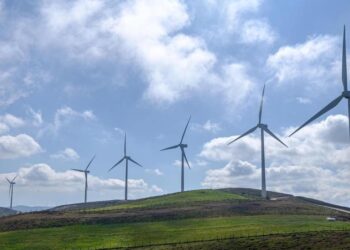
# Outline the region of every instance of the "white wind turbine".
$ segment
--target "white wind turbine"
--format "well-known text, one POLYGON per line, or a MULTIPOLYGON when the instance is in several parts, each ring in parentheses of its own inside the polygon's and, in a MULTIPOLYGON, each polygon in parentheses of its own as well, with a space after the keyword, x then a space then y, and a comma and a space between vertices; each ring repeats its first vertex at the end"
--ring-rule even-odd
POLYGON ((322 109, 303 124, 290 135, 291 136, 308 124, 327 112, 337 106, 343 98, 347 99, 348 103, 348 111, 349 131, 349 137, 350 135, 350 91, 348 90, 347 77, 347 73, 346 52, 346 35, 345 26, 344 24, 343 37, 342 58, 342 75, 343 91, 340 96, 339 96, 322 109))
POLYGON ((95 154, 88 164, 86 168, 82 170, 80 169, 72 169, 72 170, 84 173, 85 175, 85 192, 84 200, 85 204, 87 201, 87 197, 88 183, 88 175, 90 172, 88 169, 95 158, 95 154))
POLYGON ((10 201, 10 207, 12 210, 13 198, 13 187, 16 183, 14 182, 17 177, 17 174, 12 180, 11 182, 7 177, 6 179, 10 185, 9 191, 10 201))
POLYGON ((181 192, 185 191, 184 190, 184 162, 185 160, 187 164, 190 169, 190 166, 185 153, 185 148, 189 147, 188 146, 188 145, 183 143, 183 140, 188 126, 191 118, 191 116, 190 116, 187 123, 182 135, 181 139, 179 144, 165 148, 160 151, 163 151, 177 148, 179 147, 181 151, 181 192))
POLYGON ((125 160, 125 200, 128 200, 128 162, 130 161, 139 166, 142 167, 142 165, 138 163, 129 156, 127 156, 126 143, 126 134, 125 132, 124 145, 124 155, 122 159, 121 159, 108 170, 110 171, 125 160))
POLYGON ((259 117, 258 124, 254 127, 250 129, 246 132, 232 141, 228 143, 228 145, 253 132, 258 128, 260 128, 261 136, 261 175, 262 181, 261 179, 262 186, 261 195, 263 198, 267 198, 266 186, 265 167, 265 153, 264 136, 264 132, 268 133, 270 135, 282 144, 287 147, 287 145, 281 141, 278 137, 271 132, 266 124, 261 123, 262 119, 263 102, 265 90, 265 86, 264 84, 262 95, 259 113, 259 117))

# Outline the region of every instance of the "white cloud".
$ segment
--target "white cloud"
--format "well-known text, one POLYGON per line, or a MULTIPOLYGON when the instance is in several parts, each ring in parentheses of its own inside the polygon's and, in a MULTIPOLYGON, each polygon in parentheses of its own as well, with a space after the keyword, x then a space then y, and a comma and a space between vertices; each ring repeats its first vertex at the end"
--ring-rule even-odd
POLYGON ((47 132, 51 132, 55 134, 64 126, 65 126, 74 121, 78 119, 82 119, 85 121, 92 121, 96 119, 96 117, 92 110, 87 110, 80 112, 73 109, 70 107, 66 106, 59 109, 55 112, 54 119, 52 123, 48 123, 43 129, 39 131, 39 136, 41 136, 47 132))
POLYGON ((24 120, 20 118, 10 114, 6 114, 2 116, 0 116, 0 134, 3 134, 10 131, 11 128, 18 128, 24 126, 25 124, 24 120))
MULTIPOLYGON (((52 205, 79 202, 83 196, 84 184, 84 175, 78 172, 69 170, 65 171, 57 171, 47 164, 42 163, 33 165, 29 167, 22 167, 17 172, 18 176, 16 180, 16 185, 15 189, 16 195, 15 203, 20 204, 52 205), (41 202, 45 199, 46 204, 38 203, 38 197, 44 198, 41 202), (33 192, 35 192, 35 198, 33 201, 33 192)), ((122 199, 124 190, 124 181, 119 179, 110 178, 104 179, 91 174, 88 177, 89 191, 88 196, 89 200, 95 200, 122 199)), ((162 189, 155 185, 150 185, 142 179, 129 179, 129 189, 131 198, 143 197, 163 193, 162 189)), ((0 191, 4 193, 9 191, 5 182, 0 182, 0 191)), ((0 179, 16 174, 14 173, 4 173, 0 175, 0 179)))
POLYGON ((67 124, 73 120, 78 118, 82 119, 86 121, 90 121, 96 119, 95 115, 94 114, 91 110, 87 110, 80 112, 77 111, 67 106, 64 107, 57 110, 54 117, 54 121, 52 125, 52 129, 56 132, 63 126, 67 124))
POLYGON ((6 27, 4 31, 5 37, 0 43, 0 82, 2 83, 0 87, 0 106, 7 106, 12 104, 21 99, 26 97, 46 83, 50 80, 50 75, 42 69, 35 68, 35 63, 31 64, 27 62, 30 61, 29 49, 30 45, 29 31, 31 27, 32 21, 25 21, 18 19, 14 20, 10 18, 1 19, 6 27))
POLYGON ((305 86, 324 86, 324 82, 331 83, 338 79, 339 75, 339 41, 338 37, 323 35, 310 37, 305 43, 293 45, 295 46, 286 46, 279 48, 277 52, 269 56, 267 60, 267 66, 273 73, 279 83, 301 83, 304 87, 306 82, 309 84, 305 86))
POLYGON ((156 175, 160 176, 163 175, 163 172, 158 169, 155 169, 154 171, 156 175))
MULTIPOLYGON (((204 160, 200 159, 194 159, 194 161, 190 161, 189 159, 189 162, 190 168, 199 167, 203 167, 208 165, 208 162, 204 160)), ((172 165, 176 167, 181 167, 181 161, 179 160, 175 160, 172 165)), ((187 169, 188 167, 188 166, 185 160, 184 161, 184 165, 187 169)))
POLYGON ((221 130, 220 124, 210 121, 212 120, 207 120, 206 122, 202 124, 194 123, 191 125, 191 129, 197 131, 204 131, 214 133, 216 133, 221 130))
POLYGON ((158 176, 162 176, 164 174, 160 169, 156 168, 157 169, 146 169, 146 173, 147 172, 154 174, 158 176))
POLYGON ((6 114, 2 116, 0 116, 0 122, 4 123, 13 128, 17 128, 22 126, 26 123, 23 121, 24 120, 20 118, 10 114, 6 114))
POLYGON ((245 187, 249 182, 253 182, 250 186, 256 186, 259 175, 259 172, 255 166, 248 162, 244 161, 231 161, 222 168, 216 169, 211 169, 206 172, 206 176, 202 184, 204 187, 213 188, 238 187, 245 187))
POLYGON ((180 30, 190 24, 190 19, 185 6, 182 2, 176 0, 164 1, 152 0, 154 1, 145 1, 132 1, 128 2, 122 6, 121 14, 116 18, 106 21, 106 27, 114 32, 118 38, 120 38, 127 53, 137 61, 144 71, 146 79, 148 85, 145 93, 145 97, 155 103, 163 102, 168 103, 172 103, 187 96, 189 91, 199 89, 206 76, 216 61, 215 55, 206 49, 205 42, 199 38, 180 33, 180 30), (143 29, 146 24, 147 30, 143 29))
POLYGON ((20 134, 16 136, 15 136, 8 135, 0 136, 0 159, 10 159, 22 157, 26 157, 42 152, 41 146, 34 139, 28 135, 24 134, 20 134))
MULTIPOLYGON (((34 18, 27 20, 11 20, 16 24, 13 28, 13 38, 4 45, 5 55, 9 54, 8 58, 14 58, 13 54, 17 55, 18 60, 30 59, 31 48, 39 48, 39 51, 53 51, 64 56, 64 63, 77 62, 88 65, 100 62, 99 60, 116 60, 130 64, 135 64, 140 78, 146 86, 143 97, 149 101, 158 104, 171 104, 177 101, 187 98, 194 93, 203 92, 224 94, 227 100, 233 104, 240 103, 231 96, 225 95, 226 91, 235 92, 238 100, 246 97, 247 83, 252 81, 247 72, 248 65, 233 59, 229 62, 219 63, 215 54, 207 48, 206 42, 200 37, 189 34, 183 30, 191 26, 192 17, 185 2, 178 0, 144 0, 113 3, 105 0, 95 0, 89 1, 79 0, 77 1, 63 1, 57 2, 45 1, 38 5, 38 15, 34 18), (238 70, 238 74, 243 83, 238 89, 235 83, 237 78, 231 76, 238 70), (17 47, 12 44, 16 41, 17 47)), ((0 73, 0 82, 8 82, 6 89, 0 89, 0 94, 13 92, 7 103, 11 103, 28 95, 40 85, 53 79, 49 73, 31 69, 26 71, 21 79, 11 80, 17 73, 17 68, 4 71, 3 76, 7 81, 3 80, 0 73), (27 88, 17 88, 20 80, 27 88)), ((261 1, 240 1, 222 3, 222 9, 227 9, 228 23, 238 18, 243 20, 244 13, 255 12, 259 7, 261 1)), ((259 40, 264 37, 262 29, 254 29, 254 37, 259 40)))
POLYGON ((59 153, 53 154, 49 157, 56 159, 60 159, 68 161, 75 161, 79 159, 80 157, 79 155, 74 149, 70 148, 65 148, 64 150, 57 152, 59 153))
MULTIPOLYGON (((229 90, 235 89, 237 102, 246 96, 246 92, 251 86, 251 79, 246 72, 248 67, 240 63, 217 65, 216 55, 207 49, 205 41, 200 38, 183 33, 182 30, 190 25, 191 20, 187 10, 187 6, 182 2, 177 0, 162 1, 158 0, 142 1, 130 1, 120 4, 116 9, 105 2, 93 3, 88 6, 84 1, 79 1, 74 4, 62 4, 45 7, 44 12, 49 24, 54 27, 58 27, 55 36, 62 31, 65 35, 64 40, 68 40, 69 47, 73 47, 79 52, 94 50, 98 47, 99 54, 118 54, 127 60, 136 63, 141 72, 141 76, 146 84, 144 96, 147 100, 157 104, 170 104, 187 97, 194 91, 201 91, 208 90, 215 93, 224 94, 229 90), (72 12, 72 17, 62 22, 58 17, 67 12, 72 12), (74 42, 78 30, 82 37, 76 47, 74 42), (224 78, 217 73, 215 67, 223 71, 224 78), (110 46, 116 41, 119 47, 110 46), (234 84, 240 80, 239 88, 234 84), (237 73, 239 77, 231 77, 237 73), (92 49, 93 43, 97 45, 92 49), (147 25, 147 30, 142 28, 147 25), (114 11, 106 11, 112 8, 114 11), (69 39, 71 35, 74 39, 69 39), (81 14, 78 10, 82 9, 81 14)), ((227 96, 227 100, 233 100, 232 96, 227 96)))
POLYGON ((297 97, 297 101, 302 104, 307 104, 311 103, 311 100, 309 98, 303 97, 297 97))
POLYGON ((32 117, 32 124, 36 127, 40 127, 42 125, 44 121, 43 122, 42 114, 40 110, 38 111, 36 111, 31 108, 30 109, 29 107, 28 112, 32 117))
POLYGON ((264 19, 264 21, 260 20, 249 20, 245 22, 244 23, 241 32, 241 41, 244 43, 250 44, 259 43, 263 43, 272 44, 276 39, 276 35, 275 33, 270 26, 264 19))
POLYGON ((220 75, 212 75, 211 84, 211 89, 214 93, 218 93, 223 96, 226 102, 230 105, 230 109, 232 110, 244 101, 254 92, 255 86, 254 79, 249 73, 249 66, 243 63, 230 63, 232 64, 223 65, 221 69, 220 75))
MULTIPOLYGON (((283 131, 283 135, 277 135, 285 141, 289 148, 284 147, 268 135, 265 138, 265 142, 267 173, 267 185, 269 189, 317 198, 333 202, 349 205, 348 201, 350 195, 345 193, 350 187, 346 180, 350 175, 350 171, 348 167, 350 163, 350 150, 348 132, 348 120, 346 116, 340 115, 335 115, 307 126, 290 138, 284 138, 296 128, 289 128, 283 131)), ((202 185, 206 187, 239 186, 260 187, 260 138, 257 133, 243 138, 229 146, 226 144, 236 136, 216 138, 204 144, 200 156, 207 160, 219 162, 230 162, 224 167, 208 171, 202 185), (246 170, 247 176, 241 177, 243 170, 246 170), (242 161, 250 164, 242 167, 242 161)))
POLYGON ((226 26, 227 26, 229 30, 234 30, 238 29, 241 24, 242 20, 246 14, 257 12, 262 2, 261 0, 238 0, 236 1, 227 1, 224 9, 226 18, 226 26))
POLYGON ((241 43, 248 44, 255 44, 259 45, 264 44, 271 44, 275 41, 277 37, 276 33, 265 18, 251 18, 258 13, 263 2, 262 0, 240 0, 236 1, 223 1, 217 2, 217 8, 220 8, 223 16, 226 18, 223 24, 221 24, 223 31, 224 35, 231 34, 237 36, 237 40, 241 43))
MULTIPOLYGON (((233 59, 228 62, 219 63, 216 54, 208 49, 206 43, 201 37, 189 34, 186 30, 191 24, 193 18, 185 2, 178 0, 151 0, 127 1, 114 3, 106 0, 94 0, 88 1, 78 0, 76 1, 45 1, 34 7, 37 14, 31 18, 22 18, 12 19, 8 21, 12 31, 8 40, 0 44, 0 53, 4 58, 4 69, 0 68, 0 80, 3 84, 0 88, 1 105, 8 105, 27 96, 44 84, 61 76, 52 77, 50 73, 27 65, 38 65, 30 61, 38 55, 33 51, 54 52, 55 59, 64 59, 64 63, 70 63, 88 65, 98 63, 102 60, 117 61, 122 64, 135 64, 139 75, 146 87, 142 97, 156 104, 171 104, 177 101, 187 98, 194 93, 205 91, 224 94, 230 102, 235 99, 230 96, 225 95, 226 91, 237 92, 236 96, 244 98, 246 95, 247 83, 252 80, 246 72, 248 65, 233 59), (236 88, 235 79, 228 71, 238 71, 242 85, 236 88)), ((255 19, 245 22, 247 13, 254 13, 258 11, 262 1, 254 0, 238 0, 213 3, 225 12, 225 25, 237 27, 247 26, 246 32, 236 31, 244 36, 241 40, 250 43, 254 40, 258 42, 265 41, 270 42, 273 32, 266 21, 255 19)), ((69 82, 65 89, 70 92, 69 82)))

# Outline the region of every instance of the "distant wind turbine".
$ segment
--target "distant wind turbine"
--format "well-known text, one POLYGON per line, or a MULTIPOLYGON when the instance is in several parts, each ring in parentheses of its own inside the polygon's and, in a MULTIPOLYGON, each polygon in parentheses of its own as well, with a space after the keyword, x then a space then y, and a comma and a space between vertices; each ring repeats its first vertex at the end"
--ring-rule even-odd
POLYGON ((88 175, 90 172, 88 169, 95 158, 95 154, 92 159, 90 161, 87 166, 84 170, 78 169, 72 169, 72 170, 84 173, 85 175, 85 192, 84 200, 85 204, 87 201, 87 197, 88 181, 88 175))
POLYGON ((259 117, 258 124, 254 127, 250 129, 246 132, 232 141, 228 143, 228 145, 253 132, 258 128, 260 128, 261 134, 261 169, 262 187, 261 194, 263 198, 267 198, 266 186, 265 167, 265 155, 264 136, 264 132, 268 133, 270 135, 275 139, 285 146, 287 147, 287 145, 281 141, 278 137, 269 130, 267 125, 262 123, 261 124, 262 119, 263 103, 265 90, 265 86, 264 84, 262 95, 259 113, 259 117))
POLYGON ((343 37, 342 60, 342 75, 343 91, 340 96, 339 96, 335 99, 332 101, 320 111, 313 116, 303 124, 290 135, 291 136, 308 124, 310 123, 319 117, 332 109, 338 105, 343 98, 347 99, 348 103, 348 111, 349 131, 349 138, 350 136, 350 91, 348 90, 347 81, 347 75, 346 54, 346 35, 345 26, 344 24, 343 37))
POLYGON ((6 179, 10 185, 9 189, 10 203, 10 207, 12 210, 13 198, 13 187, 16 183, 14 182, 17 177, 17 174, 12 180, 11 182, 7 177, 6 179))
POLYGON ((179 147, 181 151, 181 192, 185 191, 184 190, 184 159, 190 169, 190 166, 187 158, 185 152, 185 148, 189 147, 188 146, 187 144, 183 144, 183 140, 188 126, 191 118, 191 116, 190 116, 187 123, 182 135, 181 139, 179 144, 165 148, 160 151, 163 151, 177 148, 179 147))
POLYGON ((128 162, 130 161, 139 166, 141 167, 143 166, 134 160, 129 156, 127 156, 126 143, 126 134, 125 132, 124 145, 124 157, 121 159, 108 170, 110 171, 125 160, 125 200, 128 200, 128 162))

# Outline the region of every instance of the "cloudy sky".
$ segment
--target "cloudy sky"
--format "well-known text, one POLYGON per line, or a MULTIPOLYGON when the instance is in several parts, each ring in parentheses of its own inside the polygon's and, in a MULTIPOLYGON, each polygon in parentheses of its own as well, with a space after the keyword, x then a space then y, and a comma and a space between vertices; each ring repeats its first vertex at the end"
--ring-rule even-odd
POLYGON ((262 87, 266 82, 266 94, 263 121, 288 144, 287 149, 266 135, 267 189, 311 197, 350 206, 350 150, 346 106, 343 102, 336 108, 290 138, 288 134, 336 96, 342 91, 340 62, 343 24, 350 26, 349 14, 350 2, 345 0, 331 1, 323 0, 293 1, 251 0, 192 1, 170 0, 132 0, 24 1, 2 0, 0 6, 0 206, 8 206, 8 187, 5 177, 11 178, 18 174, 14 191, 14 204, 51 206, 83 201, 84 176, 70 168, 84 168, 95 153, 97 157, 91 167, 88 200, 123 199, 124 169, 121 165, 108 173, 109 168, 122 157, 123 133, 128 133, 128 153, 145 167, 130 166, 130 197, 135 198, 180 191, 179 150, 160 152, 161 148, 177 144, 188 117, 193 115, 185 141, 189 146, 187 153, 192 168, 186 171, 186 189, 231 187, 260 188, 260 143, 258 134, 251 135, 230 146, 226 145, 228 141, 256 124, 262 87))

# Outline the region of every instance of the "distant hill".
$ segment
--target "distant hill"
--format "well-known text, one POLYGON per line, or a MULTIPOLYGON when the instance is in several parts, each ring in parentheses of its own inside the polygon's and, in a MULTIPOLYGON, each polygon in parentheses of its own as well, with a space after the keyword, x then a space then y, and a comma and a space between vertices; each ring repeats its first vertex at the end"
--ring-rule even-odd
POLYGON ((17 205, 19 206, 14 206, 13 209, 20 212, 30 212, 46 210, 52 207, 40 206, 31 206, 17 205))
POLYGON ((0 217, 3 216, 13 215, 18 213, 18 212, 12 209, 1 207, 0 208, 0 217))

